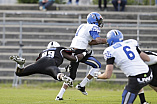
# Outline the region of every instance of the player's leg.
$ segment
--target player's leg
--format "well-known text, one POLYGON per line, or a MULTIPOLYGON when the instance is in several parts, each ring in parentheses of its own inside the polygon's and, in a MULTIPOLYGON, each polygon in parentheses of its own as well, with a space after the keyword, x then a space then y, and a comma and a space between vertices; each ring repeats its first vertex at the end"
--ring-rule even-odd
MULTIPOLYGON (((129 92, 125 89, 123 92, 122 97, 122 104, 133 104, 133 103, 136 98, 137 94, 129 92)), ((138 92, 140 98, 141 104, 149 104, 149 103, 145 101, 145 99, 144 95, 140 95, 141 94, 145 94, 144 93, 140 93, 140 94, 138 92)), ((142 90, 140 91, 142 92, 142 90)))
POLYGON ((64 94, 66 90, 69 86, 68 84, 64 82, 63 85, 60 90, 57 96, 56 96, 55 100, 63 100, 63 94, 64 94))
POLYGON ((82 92, 82 94, 87 95, 89 94, 85 91, 85 85, 94 77, 94 73, 100 70, 101 66, 101 63, 95 58, 91 56, 87 58, 87 59, 80 61, 88 65, 93 67, 89 72, 87 76, 82 80, 82 82, 77 85, 76 88, 82 92))
POLYGON ((18 66, 17 67, 16 75, 19 76, 26 76, 38 73, 38 74, 42 74, 49 75, 55 79, 56 80, 62 81, 62 80, 68 83, 69 84, 73 83, 72 82, 72 79, 66 76, 62 73, 60 73, 60 71, 56 65, 55 67, 55 60, 50 58, 46 58, 46 57, 41 59, 35 63, 27 65, 28 66, 24 67, 25 60, 24 58, 20 58, 17 56, 10 56, 10 59, 16 62, 17 62, 18 66), (50 61, 51 63, 48 62, 50 61))
POLYGON ((149 83, 149 86, 157 92, 157 64, 152 65, 148 66, 152 69, 153 77, 152 81, 149 83))
POLYGON ((64 80, 63 86, 61 88, 58 94, 55 99, 56 100, 63 100, 63 95, 66 90, 69 86, 72 87, 73 83, 72 85, 73 80, 69 77, 66 76, 62 77, 62 80, 64 80))
POLYGON ((145 98, 144 89, 142 88, 139 92, 138 94, 140 99, 141 104, 145 104, 143 103, 148 104, 150 103, 147 103, 145 98))
POLYGON ((146 73, 134 76, 129 76, 128 79, 128 83, 125 88, 122 95, 122 104, 133 104, 134 101, 136 97, 140 91, 143 87, 149 84, 153 77, 152 76, 152 71, 150 70, 149 69, 148 73, 146 73), (150 80, 146 80, 142 81, 144 80, 141 81, 140 79, 148 79, 150 80), (145 74, 147 77, 144 77, 145 74))
POLYGON ((128 77, 128 84, 126 85, 124 90, 122 94, 122 103, 120 104, 133 104, 133 103, 137 96, 138 92, 142 89, 143 85, 141 87, 139 84, 139 82, 138 82, 136 77, 128 77))
POLYGON ((16 75, 21 77, 22 76, 26 76, 38 73, 42 72, 43 69, 45 69, 45 65, 47 60, 46 58, 43 58, 38 61, 34 63, 28 65, 24 67, 20 67, 22 66, 18 63, 20 62, 15 61, 19 64, 17 67, 16 75))
POLYGON ((70 86, 74 85, 73 84, 73 80, 69 77, 65 75, 64 74, 63 72, 62 74, 57 66, 51 66, 44 68, 44 69, 37 73, 42 74, 48 75, 52 77, 56 80, 60 81, 64 81, 66 83, 70 86))
MULTIPOLYGON (((77 69, 79 65, 78 61, 77 63, 75 62, 71 62, 70 65, 69 69, 70 73, 69 77, 73 80, 77 77, 76 76, 77 69)), ((55 100, 63 100, 63 96, 66 90, 69 86, 72 87, 72 85, 67 84, 69 83, 64 82, 61 89, 60 90, 58 94, 59 95, 57 95, 55 100)))
POLYGON ((122 94, 122 103, 120 104, 133 104, 134 101, 137 95, 137 94, 132 93, 128 91, 125 89, 122 94))
POLYGON ((10 56, 10 59, 16 62, 17 62, 17 69, 15 73, 16 73, 16 75, 21 77, 22 76, 26 76, 34 74, 39 72, 39 70, 42 70, 44 65, 40 64, 46 60, 42 59, 38 61, 35 63, 30 64, 24 67, 25 59, 24 58, 20 58, 17 56, 10 56))

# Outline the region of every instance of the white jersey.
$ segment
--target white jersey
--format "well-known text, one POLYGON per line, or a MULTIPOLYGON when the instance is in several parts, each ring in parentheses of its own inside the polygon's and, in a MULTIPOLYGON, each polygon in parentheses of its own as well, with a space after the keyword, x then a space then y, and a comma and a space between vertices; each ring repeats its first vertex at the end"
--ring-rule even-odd
POLYGON ((109 58, 113 57, 115 58, 114 62, 116 66, 122 70, 127 77, 130 76, 135 76, 139 74, 146 73, 150 70, 149 69, 148 67, 140 57, 140 56, 136 49, 136 46, 138 46, 138 44, 136 40, 130 39, 128 40, 126 40, 122 42, 118 42, 111 46, 105 49, 103 54, 106 61, 109 58))
POLYGON ((100 29, 97 25, 93 24, 81 24, 78 28, 76 32, 75 37, 74 37, 70 46, 70 47, 74 48, 83 49, 87 49, 88 45, 88 43, 92 41, 94 39, 98 37, 101 37, 97 34, 92 34, 91 36, 90 32, 95 32, 100 33, 100 29))

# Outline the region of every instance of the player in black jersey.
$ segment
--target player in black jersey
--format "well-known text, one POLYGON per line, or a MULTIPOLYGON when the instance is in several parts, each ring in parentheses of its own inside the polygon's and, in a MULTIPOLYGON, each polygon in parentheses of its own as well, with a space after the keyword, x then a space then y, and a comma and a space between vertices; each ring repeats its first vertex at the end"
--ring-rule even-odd
POLYGON ((149 84, 149 86, 157 92, 157 53, 149 51, 144 51, 150 58, 150 62, 146 62, 147 65, 152 69, 153 75, 153 79, 149 84))
MULTIPOLYGON (((150 61, 149 62, 145 62, 149 67, 150 68, 151 68, 153 74, 153 78, 151 82, 150 81, 149 86, 157 92, 157 53, 149 51, 143 51, 150 57, 150 61)), ((142 88, 141 90, 138 95, 139 95, 139 96, 141 103, 142 104, 150 104, 148 103, 147 103, 145 99, 144 91, 142 88)))
POLYGON ((62 81, 62 80, 66 82, 69 86, 72 86, 72 80, 71 78, 66 76, 62 73, 60 71, 58 67, 63 63, 64 58, 66 58, 68 60, 76 62, 80 61, 88 52, 83 52, 82 54, 74 55, 76 56, 71 55, 73 51, 72 49, 68 49, 64 47, 60 47, 59 43, 53 41, 49 43, 46 50, 44 50, 40 53, 38 58, 37 58, 35 63, 30 64, 24 67, 25 59, 17 56, 10 56, 10 59, 16 62, 17 62, 17 66, 16 75, 20 77, 24 76, 28 76, 34 74, 43 74, 48 75, 52 77, 56 80, 62 81))

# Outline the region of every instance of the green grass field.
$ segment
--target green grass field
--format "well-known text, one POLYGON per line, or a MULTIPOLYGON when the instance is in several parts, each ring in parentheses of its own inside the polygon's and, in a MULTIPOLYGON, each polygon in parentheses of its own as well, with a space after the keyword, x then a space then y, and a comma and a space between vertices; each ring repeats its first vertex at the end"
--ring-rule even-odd
MULTIPOLYGON (((0 104, 121 104, 121 100, 122 88, 118 88, 118 89, 114 87, 110 89, 108 85, 105 89, 105 87, 99 87, 95 88, 91 87, 87 87, 86 89, 88 93, 88 96, 82 95, 82 93, 77 90, 73 87, 74 88, 69 88, 65 93, 63 97, 65 99, 62 101, 56 101, 54 100, 60 89, 60 87, 58 87, 55 85, 53 86, 52 82, 50 87, 43 87, 43 85, 45 86, 46 84, 40 85, 30 85, 24 84, 26 85, 19 86, 16 88, 11 87, 11 85, 2 85, 1 83, 0 90, 0 104)), ((146 98, 148 102, 151 102, 151 104, 157 104, 157 98, 156 100, 157 95, 156 92, 148 88, 146 88, 145 92, 146 98)), ((140 104, 139 98, 137 97, 134 104, 140 104)), ((120 86, 114 85, 118 87, 120 86)))

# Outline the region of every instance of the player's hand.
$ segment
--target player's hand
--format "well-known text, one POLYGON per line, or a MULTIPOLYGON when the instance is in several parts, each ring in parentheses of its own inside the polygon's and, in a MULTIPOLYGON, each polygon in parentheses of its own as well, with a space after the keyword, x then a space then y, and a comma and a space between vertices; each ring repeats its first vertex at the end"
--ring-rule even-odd
POLYGON ((88 50, 90 51, 87 51, 87 55, 91 56, 89 55, 91 55, 93 51, 92 50, 88 50))
POLYGON ((102 73, 98 71, 99 72, 95 72, 94 74, 94 78, 97 79, 97 77, 102 73))
POLYGON ((86 51, 82 53, 84 56, 84 57, 88 57, 91 56, 92 52, 92 50, 88 50, 90 51, 86 51))

